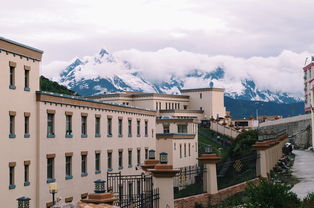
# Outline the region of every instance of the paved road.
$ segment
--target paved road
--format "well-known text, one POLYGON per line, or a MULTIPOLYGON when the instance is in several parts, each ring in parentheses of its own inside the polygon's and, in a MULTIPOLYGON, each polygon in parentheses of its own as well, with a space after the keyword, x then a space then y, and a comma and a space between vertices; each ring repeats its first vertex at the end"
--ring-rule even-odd
POLYGON ((301 181, 295 185, 292 189, 292 191, 296 193, 300 199, 303 199, 308 193, 313 192, 314 192, 314 153, 311 151, 296 150, 292 151, 296 154, 296 156, 293 168, 293 175, 294 175, 301 181))

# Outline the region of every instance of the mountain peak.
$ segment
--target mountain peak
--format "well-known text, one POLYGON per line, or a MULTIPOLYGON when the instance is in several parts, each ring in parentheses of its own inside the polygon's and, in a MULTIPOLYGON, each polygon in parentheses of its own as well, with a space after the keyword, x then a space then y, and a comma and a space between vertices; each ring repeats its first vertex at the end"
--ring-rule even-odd
POLYGON ((109 53, 106 49, 102 48, 99 53, 100 56, 104 56, 105 54, 108 55, 109 53))

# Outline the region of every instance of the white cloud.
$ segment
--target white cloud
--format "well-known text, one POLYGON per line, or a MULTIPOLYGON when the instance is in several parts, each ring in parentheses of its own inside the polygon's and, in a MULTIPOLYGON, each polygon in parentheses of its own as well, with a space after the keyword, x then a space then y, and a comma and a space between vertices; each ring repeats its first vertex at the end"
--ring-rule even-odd
MULTIPOLYGON (((268 89, 272 91, 276 91, 287 92, 293 95, 302 97, 303 91, 303 72, 302 68, 306 57, 311 55, 307 52, 298 53, 286 50, 281 52, 278 56, 263 57, 253 56, 255 57, 246 58, 218 55, 220 56, 212 56, 184 51, 180 51, 170 47, 154 51, 142 51, 134 49, 114 52, 113 56, 117 58, 119 62, 103 62, 102 64, 94 65, 92 60, 99 55, 84 58, 81 60, 89 60, 89 63, 84 66, 76 75, 76 79, 85 78, 95 78, 99 76, 104 77, 111 77, 115 74, 122 76, 129 73, 127 68, 120 62, 123 60, 129 62, 133 67, 132 71, 141 71, 146 79, 156 81, 169 80, 172 75, 185 79, 185 87, 189 88, 202 87, 207 87, 208 83, 202 82, 201 80, 184 78, 185 75, 195 69, 210 72, 214 71, 219 66, 225 70, 225 76, 223 81, 215 81, 215 87, 225 87, 228 92, 238 92, 242 91, 241 80, 245 79, 254 80, 258 88, 263 89, 268 89)), ((53 62, 44 66, 43 74, 47 76, 56 79, 61 71, 61 67, 65 68, 66 64, 70 64, 73 60, 69 62, 53 62)))

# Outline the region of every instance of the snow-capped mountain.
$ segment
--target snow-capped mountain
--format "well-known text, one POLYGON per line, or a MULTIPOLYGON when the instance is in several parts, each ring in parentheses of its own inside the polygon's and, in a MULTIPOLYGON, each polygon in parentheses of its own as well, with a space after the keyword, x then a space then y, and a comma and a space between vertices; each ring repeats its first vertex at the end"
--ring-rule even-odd
POLYGON ((234 80, 225 78, 225 70, 221 67, 216 67, 210 72, 200 69, 191 68, 187 73, 179 75, 169 72, 167 79, 155 79, 151 77, 146 77, 145 70, 134 66, 126 60, 119 59, 111 54, 105 49, 101 49, 99 53, 94 56, 90 56, 82 58, 78 58, 61 72, 58 82, 83 96, 101 94, 105 92, 130 91, 166 93, 173 94, 180 94, 180 89, 187 88, 214 87, 225 88, 225 95, 237 99, 263 101, 273 101, 279 103, 294 103, 302 100, 302 98, 296 97, 283 92, 276 92, 265 89, 259 89, 253 79, 234 80))

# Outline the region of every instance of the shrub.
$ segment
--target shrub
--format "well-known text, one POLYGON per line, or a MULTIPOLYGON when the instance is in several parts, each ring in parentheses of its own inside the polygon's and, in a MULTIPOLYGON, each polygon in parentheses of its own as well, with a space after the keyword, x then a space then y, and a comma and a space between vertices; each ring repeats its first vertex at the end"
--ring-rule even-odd
POLYGON ((303 199, 302 208, 313 208, 314 206, 314 193, 310 193, 303 199))
POLYGON ((290 191, 291 187, 285 184, 274 183, 269 181, 263 180, 262 179, 259 185, 257 185, 250 183, 248 184, 248 188, 246 189, 246 193, 248 197, 248 200, 247 207, 254 208, 294 208, 298 207, 302 204, 301 203, 296 194, 290 191))
POLYGON ((197 203, 196 201, 195 206, 195 208, 204 208, 204 207, 201 203, 197 203))

